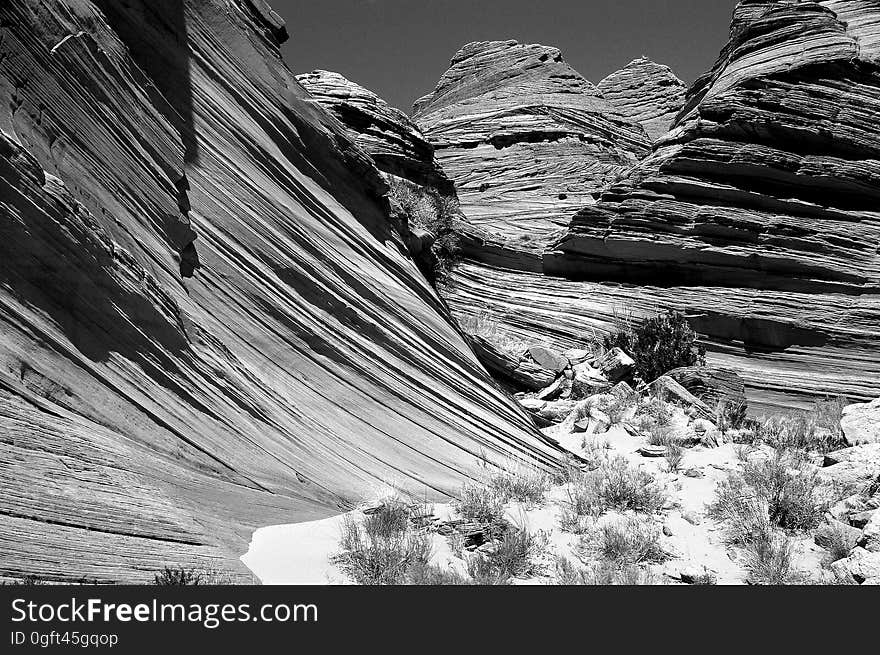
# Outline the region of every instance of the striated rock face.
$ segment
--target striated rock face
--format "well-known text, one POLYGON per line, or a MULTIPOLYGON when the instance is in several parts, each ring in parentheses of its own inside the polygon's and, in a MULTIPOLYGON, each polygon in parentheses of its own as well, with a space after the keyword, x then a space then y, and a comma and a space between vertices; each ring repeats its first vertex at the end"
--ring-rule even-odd
MULTIPOLYGON (((567 226, 574 211, 594 201, 592 195, 644 155, 651 144, 643 128, 619 113, 602 96, 602 92, 565 63, 558 49, 540 45, 523 45, 511 40, 469 43, 458 52, 433 92, 415 102, 413 119, 434 146, 445 172, 455 181, 462 210, 470 223, 488 233, 475 237, 479 241, 499 242, 500 249, 540 252, 556 232, 567 226)), ((480 247, 469 248, 471 255, 480 257, 480 247)))
POLYGON ((656 63, 647 58, 643 57, 630 62, 627 66, 603 79, 597 86, 607 101, 624 116, 642 125, 650 138, 655 142, 668 131, 684 104, 688 86, 674 75, 670 68, 656 63))
POLYGON ((875 397, 880 391, 880 254, 880 131, 875 118, 880 112, 880 5, 866 0, 820 2, 742 2, 735 13, 730 40, 713 69, 694 85, 674 127, 639 166, 575 216, 569 229, 545 257, 545 271, 573 278, 651 285, 659 307, 677 305, 694 317, 691 323, 714 343, 714 351, 732 355, 738 347, 760 369, 745 382, 758 397, 777 386, 773 378, 791 383, 788 403, 800 395, 846 394, 855 400, 875 397))
POLYGON ((381 172, 405 179, 417 185, 435 188, 445 193, 454 194, 454 186, 437 163, 434 156, 434 148, 405 113, 389 105, 375 94, 337 73, 319 70, 297 76, 297 80, 320 104, 326 108, 344 124, 350 137, 366 152, 372 157, 381 172))
POLYGON ((458 333, 450 327, 440 301, 413 264, 379 200, 387 188, 370 159, 297 83, 277 55, 285 27, 261 0, 91 0, 27 0, 0 5, 0 435, 0 578, 34 574, 61 580, 143 581, 165 564, 211 565, 234 570, 254 526, 326 516, 389 484, 432 497, 446 494, 477 473, 483 454, 495 463, 510 456, 549 465, 556 457, 525 414, 491 382, 458 333))
POLYGON ((455 225, 463 221, 453 182, 446 176, 434 155, 434 148, 402 111, 392 107, 374 93, 336 73, 324 71, 316 71, 296 77, 313 98, 340 120, 346 129, 348 136, 372 157, 388 185, 389 211, 411 254, 425 275, 432 281, 447 271, 440 269, 445 250, 458 246, 454 233, 455 225))

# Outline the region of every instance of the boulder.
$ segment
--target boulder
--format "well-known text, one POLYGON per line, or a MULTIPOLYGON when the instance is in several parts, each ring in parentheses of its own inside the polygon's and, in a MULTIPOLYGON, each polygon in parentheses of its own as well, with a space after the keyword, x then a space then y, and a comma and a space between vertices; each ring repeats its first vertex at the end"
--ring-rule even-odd
POLYGON ((565 370, 569 365, 569 360, 558 352, 544 346, 533 346, 528 349, 529 355, 537 364, 543 368, 554 372, 558 374, 565 370))
POLYGON ((562 422, 575 408, 577 403, 569 400, 545 401, 538 399, 527 399, 520 401, 521 406, 529 413, 539 418, 552 424, 562 422))
POLYGON ((573 376, 573 392, 575 397, 580 398, 588 397, 599 393, 603 393, 609 390, 611 386, 609 382, 601 372, 584 362, 576 365, 572 368, 573 376))
POLYGON ((861 538, 862 534, 860 530, 834 518, 830 515, 826 515, 818 528, 814 536, 814 540, 816 544, 823 548, 828 549, 835 547, 840 543, 844 544, 849 551, 856 546, 861 538))
POLYGON ((563 393, 567 382, 570 390, 571 382, 564 377, 559 377, 554 383, 537 393, 535 397, 540 400, 554 400, 560 397, 563 393))
POLYGON ((866 487, 875 482, 880 474, 880 463, 853 459, 845 461, 819 469, 819 476, 828 481, 836 483, 848 488, 866 487))
POLYGON ((872 462, 880 464, 880 443, 869 443, 845 448, 824 454, 824 466, 831 466, 838 463, 846 461, 855 461, 872 462))
POLYGON ((706 404, 710 408, 715 409, 721 402, 740 404, 747 404, 744 382, 735 370, 709 366, 679 367, 666 373, 683 387, 706 404))
POLYGON ((860 545, 870 552, 880 552, 880 510, 874 510, 872 515, 864 526, 860 545))
POLYGON ((666 453, 667 450, 665 446, 651 445, 647 445, 639 448, 637 452, 643 456, 648 457, 663 457, 666 453))
POLYGON ((604 353, 597 361, 596 366, 610 383, 616 383, 620 381, 631 377, 634 370, 635 362, 629 355, 619 348, 616 347, 604 353))
POLYGON ((710 421, 714 418, 714 412, 704 403, 688 391, 672 378, 668 376, 664 375, 652 382, 649 386, 649 388, 653 395, 663 398, 668 401, 681 405, 686 410, 690 410, 689 414, 697 418, 701 418, 710 421))
POLYGON ((880 444, 880 397, 868 403, 853 404, 844 408, 841 424, 846 441, 849 445, 868 444, 880 444))
POLYGON ((510 381, 532 391, 540 391, 553 384, 557 377, 555 372, 542 367, 529 359, 524 358, 503 351, 485 338, 480 336, 471 336, 471 345, 476 356, 485 367, 496 376, 510 381))
POLYGON ((858 529, 864 529, 878 511, 875 509, 864 509, 859 511, 853 511, 846 514, 848 516, 849 524, 858 529))
POLYGON ((867 580, 880 578, 880 552, 871 552, 858 546, 854 548, 849 557, 835 562, 836 566, 832 565, 835 573, 841 570, 847 573, 857 582, 861 584, 867 580))

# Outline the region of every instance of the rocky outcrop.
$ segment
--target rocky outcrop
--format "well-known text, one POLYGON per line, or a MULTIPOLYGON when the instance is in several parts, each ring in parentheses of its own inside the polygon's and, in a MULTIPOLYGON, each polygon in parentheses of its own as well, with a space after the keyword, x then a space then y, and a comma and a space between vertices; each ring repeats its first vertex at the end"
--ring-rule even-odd
POLYGON ((603 79, 597 86, 607 101, 624 116, 642 125, 650 138, 655 141, 667 133, 684 104, 688 86, 673 74, 668 66, 658 64, 645 57, 641 57, 603 79))
POLYGON ((297 76, 298 80, 314 99, 341 121, 349 137, 372 157, 388 185, 388 210, 410 253, 425 276, 433 282, 447 274, 451 259, 458 250, 457 228, 463 221, 454 185, 444 172, 435 157, 433 147, 404 113, 388 104, 374 93, 336 73, 324 71, 315 71, 297 76))
POLYGON ((59 580, 144 581, 165 564, 211 565, 241 573, 238 559, 254 526, 329 516, 386 484, 428 496, 444 496, 478 473, 483 456, 496 463, 512 457, 548 466, 556 455, 522 410, 495 386, 446 317, 444 307, 411 260, 380 199, 387 188, 371 159, 298 84, 277 55, 285 27, 262 0, 135 0, 130 2, 29 0, 0 5, 0 348, 0 578, 33 574, 59 580))
MULTIPOLYGON (((655 144, 653 153, 576 214, 569 228, 544 254, 543 273, 571 279, 570 285, 526 275, 518 283, 497 269, 483 273, 484 284, 517 289, 516 296, 501 299, 507 317, 515 315, 510 306, 539 302, 571 307, 573 313, 549 326, 544 309, 533 310, 541 318, 530 326, 528 314, 516 314, 516 328, 525 332, 528 327, 568 348, 592 328, 603 329, 614 302, 641 315, 672 307, 690 315, 692 326, 706 337, 710 363, 739 371, 756 406, 805 405, 811 398, 839 394, 858 400, 874 399, 880 391, 880 345, 875 332, 880 319, 880 216, 877 212, 880 133, 873 118, 880 110, 880 11, 873 1, 828 1, 822 2, 742 2, 735 11, 730 40, 713 69, 694 85, 672 130, 655 144), (617 285, 637 285, 624 294, 617 285)), ((467 291, 459 290, 451 302, 460 306, 467 291)))
POLYGON ((868 443, 880 443, 880 397, 869 403, 861 403, 849 405, 843 409, 843 415, 841 419, 841 426, 848 444, 852 446, 868 443))
MULTIPOLYGON (((592 196, 648 151, 649 140, 642 127, 626 118, 602 97, 602 93, 564 61, 559 50, 550 46, 518 44, 515 40, 468 43, 455 56, 433 92, 415 102, 413 119, 435 147, 440 163, 456 184, 461 207, 469 223, 501 240, 505 250, 540 252, 556 232, 568 225, 572 212, 594 201, 592 196)), ((470 256, 481 257, 479 249, 469 250, 470 256)))
POLYGON ((340 120, 347 129, 347 135, 372 157, 381 172, 408 180, 416 185, 433 188, 450 195, 454 195, 454 186, 437 163, 434 154, 434 148, 404 112, 389 105, 374 93, 351 81, 338 73, 319 70, 297 76, 297 80, 311 96, 340 120))

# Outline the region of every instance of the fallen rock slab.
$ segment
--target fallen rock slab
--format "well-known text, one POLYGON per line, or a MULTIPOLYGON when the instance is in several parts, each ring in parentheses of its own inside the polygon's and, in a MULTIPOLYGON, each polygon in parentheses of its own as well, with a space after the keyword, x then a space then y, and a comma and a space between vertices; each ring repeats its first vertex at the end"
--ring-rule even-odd
POLYGON ((851 445, 880 443, 880 397, 871 402, 849 405, 843 409, 841 424, 846 442, 851 445))

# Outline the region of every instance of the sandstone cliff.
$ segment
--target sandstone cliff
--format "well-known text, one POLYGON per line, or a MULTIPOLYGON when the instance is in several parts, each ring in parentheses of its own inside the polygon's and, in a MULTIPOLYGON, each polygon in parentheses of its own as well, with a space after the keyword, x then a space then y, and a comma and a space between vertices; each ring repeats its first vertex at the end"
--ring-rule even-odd
POLYGON ((426 139, 415 124, 400 110, 392 107, 374 93, 334 72, 315 71, 297 76, 297 80, 318 102, 340 120, 349 136, 373 159, 388 185, 388 209, 412 256, 428 279, 435 281, 448 273, 446 260, 457 245, 454 228, 463 221, 454 184, 446 175, 435 156, 434 148, 426 139))
POLYGON ((651 139, 655 141, 665 134, 684 105, 687 89, 687 85, 675 76, 669 67, 655 63, 649 59, 644 57, 631 61, 627 66, 603 79, 597 86, 607 101, 617 109, 621 114, 642 125, 651 139))
MULTIPOLYGON (((644 129, 615 110, 603 97, 601 92, 566 63, 558 49, 540 45, 526 45, 508 40, 466 44, 455 56, 433 92, 415 102, 413 118, 436 149, 437 156, 447 174, 455 181, 462 209, 470 224, 486 231, 483 238, 501 241, 504 248, 540 252, 558 230, 566 227, 573 212, 593 201, 593 195, 647 153, 650 143, 644 129)), ((481 248, 474 247, 470 254, 481 257, 481 248)))
MULTIPOLYGON (((614 314, 629 311, 642 316, 670 306, 691 315, 694 327, 706 336, 710 363, 738 370, 745 378, 754 411, 781 406, 803 406, 818 396, 845 394, 853 400, 868 400, 880 393, 880 295, 879 215, 877 209, 878 146, 880 10, 875 2, 853 0, 817 2, 742 2, 735 11, 730 38, 714 67, 694 85, 670 132, 656 141, 652 154, 605 189, 597 203, 586 202, 563 236, 548 248, 540 265, 523 266, 513 258, 476 259, 459 269, 447 299, 458 317, 486 314, 507 334, 519 340, 542 340, 561 349, 578 345, 613 326, 614 314)), ((452 106, 443 117, 445 126, 469 121, 470 108, 452 106)), ((486 83, 469 77, 465 89, 493 83, 494 75, 486 83)), ((619 110, 637 118, 621 94, 619 110)), ((611 100, 622 85, 604 83, 611 100)))
POLYGON ((306 93, 278 57, 278 42, 287 35, 282 21, 260 0, 179 0, 15 0, 0 7, 0 300, 0 551, 0 577, 32 573, 61 580, 147 581, 166 562, 234 568, 254 526, 329 515, 388 483, 435 497, 451 491, 477 472, 481 459, 523 458, 546 465, 556 457, 524 414, 496 388, 444 315, 444 307, 416 269, 381 200, 387 188, 370 157, 346 136, 344 128, 306 93))
POLYGON ((880 111, 880 8, 874 2, 740 3, 734 18, 730 40, 713 69, 694 86, 673 130, 659 142, 653 154, 577 216, 546 262, 550 271, 568 276, 653 285, 660 304, 679 306, 694 316, 693 325, 717 343, 725 358, 750 358, 751 386, 791 395, 847 394, 859 400, 875 396, 880 388, 880 344, 875 327, 880 323, 880 216, 877 212, 879 133, 874 118, 880 111))

